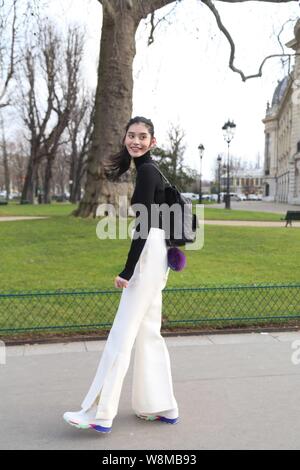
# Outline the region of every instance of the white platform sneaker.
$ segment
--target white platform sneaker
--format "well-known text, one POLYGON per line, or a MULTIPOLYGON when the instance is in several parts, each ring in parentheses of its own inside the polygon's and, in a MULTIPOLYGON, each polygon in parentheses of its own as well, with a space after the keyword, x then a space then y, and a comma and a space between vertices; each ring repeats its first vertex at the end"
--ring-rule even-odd
POLYGON ((67 423, 80 429, 93 429, 98 432, 107 433, 111 432, 112 426, 112 420, 104 420, 95 418, 96 414, 96 408, 94 407, 86 411, 82 410, 75 412, 68 412, 64 413, 63 418, 67 423))
POLYGON ((170 424, 176 424, 179 420, 178 409, 176 408, 177 409, 168 410, 156 413, 151 414, 145 413, 139 413, 135 414, 140 418, 149 421, 153 421, 157 420, 170 424))

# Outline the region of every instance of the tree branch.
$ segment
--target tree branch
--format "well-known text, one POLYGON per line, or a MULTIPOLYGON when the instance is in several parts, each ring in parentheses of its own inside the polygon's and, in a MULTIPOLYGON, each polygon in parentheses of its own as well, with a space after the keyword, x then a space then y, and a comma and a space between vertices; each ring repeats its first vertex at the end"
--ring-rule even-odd
POLYGON ((295 23, 296 21, 296 19, 289 19, 282 25, 281 29, 277 35, 277 39, 280 46, 283 54, 284 54, 284 47, 281 41, 280 36, 282 33, 284 29, 287 24, 293 22, 291 23, 295 23))
MULTIPOLYGON (((230 45, 230 52, 229 65, 230 69, 239 74, 244 82, 248 79, 253 78, 262 77, 262 69, 265 63, 269 58, 278 57, 284 57, 282 56, 291 57, 296 54, 273 54, 266 57, 260 65, 258 73, 246 76, 243 71, 235 67, 234 63, 235 55, 235 45, 233 40, 230 34, 222 22, 220 15, 218 11, 214 5, 211 0, 202 0, 202 3, 206 5, 210 9, 214 15, 216 19, 217 24, 220 30, 226 37, 230 45)), ((236 3, 244 1, 250 1, 248 0, 218 0, 220 1, 224 1, 232 3, 236 3)), ((271 3, 281 3, 289 1, 295 1, 293 0, 276 0, 271 3)), ((270 0, 262 0, 265 1, 272 1, 270 0)))
MULTIPOLYGON (((142 3, 144 11, 145 11, 146 15, 150 14, 156 10, 174 2, 176 0, 140 0, 140 3, 142 3)), ((257 2, 262 1, 272 3, 287 3, 292 1, 295 2, 299 0, 257 0, 257 2)), ((231 3, 238 3, 251 1, 253 0, 217 0, 222 2, 231 3)), ((100 2, 104 0, 99 0, 100 2)))
MULTIPOLYGON (((0 94, 0 102, 3 100, 8 88, 9 83, 11 80, 14 74, 15 62, 15 53, 16 31, 17 11, 16 6, 17 0, 13 0, 13 15, 11 29, 11 42, 10 47, 9 66, 6 78, 4 82, 3 87, 0 94)), ((2 102, 0 105, 0 108, 2 108, 9 105, 10 103, 9 102, 5 103, 2 102)), ((0 65, 3 66, 3 64, 0 65)))
MULTIPOLYGON (((167 5, 175 2, 175 0, 150 0, 152 1, 147 0, 144 0, 140 1, 142 9, 143 9, 144 16, 146 16, 167 5)), ((182 0, 178 0, 180 1, 182 0)))
MULTIPOLYGON (((299 0, 256 0, 257 2, 262 1, 272 3, 286 3, 294 1, 295 2, 299 0)), ((228 3, 239 3, 249 1, 253 1, 251 0, 217 0, 220 1, 228 3)))
MULTIPOLYGON (((174 7, 164 16, 158 20, 156 24, 154 24, 155 13, 154 10, 151 14, 150 19, 151 28, 150 33, 148 39, 148 46, 150 46, 154 41, 154 32, 157 27, 161 21, 166 21, 166 17, 172 13, 176 7, 178 2, 178 0, 175 2, 175 3, 174 7)), ((179 0, 180 1, 182 0, 179 0)))

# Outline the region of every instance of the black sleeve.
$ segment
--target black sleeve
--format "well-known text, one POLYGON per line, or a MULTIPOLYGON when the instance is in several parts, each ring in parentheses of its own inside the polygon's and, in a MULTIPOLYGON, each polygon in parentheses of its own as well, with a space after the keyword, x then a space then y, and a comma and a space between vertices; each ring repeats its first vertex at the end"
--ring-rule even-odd
MULTIPOLYGON (((142 164, 137 172, 136 184, 132 200, 133 204, 144 204, 147 210, 148 216, 148 228, 146 234, 148 235, 151 225, 151 204, 154 204, 154 196, 157 183, 159 176, 158 172, 154 166, 150 164, 142 164)), ((144 246, 146 242, 146 238, 135 238, 140 230, 136 223, 130 248, 124 270, 118 275, 121 277, 128 280, 132 277, 134 270, 144 246)))

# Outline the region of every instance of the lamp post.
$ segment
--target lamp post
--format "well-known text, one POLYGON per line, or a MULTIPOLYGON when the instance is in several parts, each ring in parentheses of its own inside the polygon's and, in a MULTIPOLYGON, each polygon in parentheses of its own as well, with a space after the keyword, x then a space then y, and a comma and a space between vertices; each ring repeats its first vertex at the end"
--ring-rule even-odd
POLYGON ((71 200, 73 193, 73 181, 71 178, 69 181, 69 200, 71 200))
POLYGON ((217 159, 218 165, 218 198, 217 202, 219 203, 221 202, 220 200, 221 184, 221 163, 222 159, 221 155, 218 155, 217 159))
POLYGON ((202 204, 202 159, 205 148, 204 148, 203 144, 200 144, 198 147, 200 159, 200 177, 199 194, 199 204, 202 204))
POLYGON ((229 149, 230 143, 234 136, 236 127, 235 123, 232 121, 228 120, 222 127, 223 133, 224 138, 227 143, 228 147, 227 164, 227 186, 225 206, 226 209, 230 209, 230 185, 229 164, 229 149))

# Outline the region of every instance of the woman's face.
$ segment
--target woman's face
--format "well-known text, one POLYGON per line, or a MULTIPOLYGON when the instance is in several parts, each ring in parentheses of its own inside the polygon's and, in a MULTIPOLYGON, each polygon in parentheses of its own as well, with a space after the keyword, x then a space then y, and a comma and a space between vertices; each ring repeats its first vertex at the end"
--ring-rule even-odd
POLYGON ((145 154, 145 153, 156 145, 156 140, 154 136, 152 138, 147 126, 143 123, 135 123, 130 126, 126 134, 124 143, 131 157, 139 157, 145 154))

